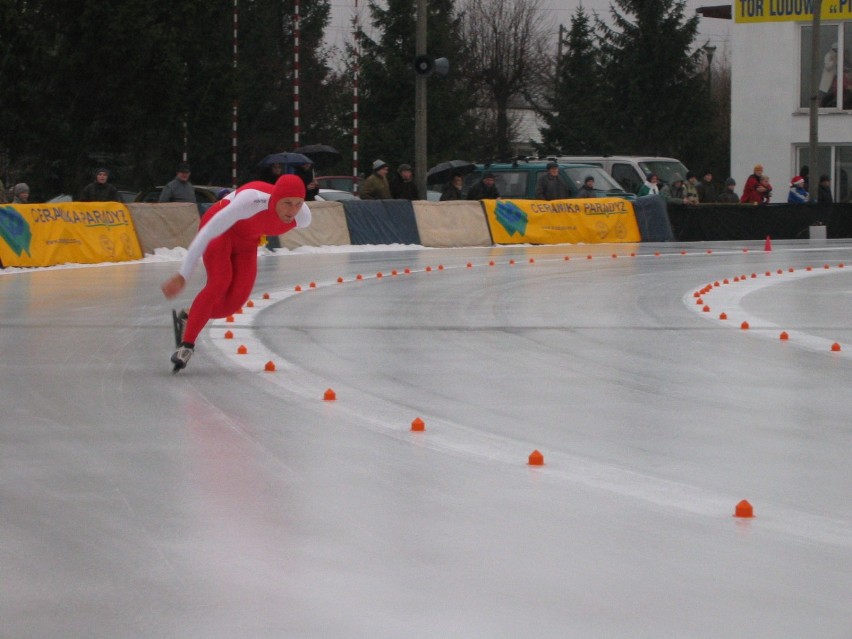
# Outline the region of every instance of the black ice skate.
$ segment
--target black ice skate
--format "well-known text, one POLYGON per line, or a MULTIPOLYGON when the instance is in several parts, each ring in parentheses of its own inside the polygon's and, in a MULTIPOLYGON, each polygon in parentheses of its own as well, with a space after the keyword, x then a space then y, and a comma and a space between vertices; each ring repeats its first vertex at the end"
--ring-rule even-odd
POLYGON ((194 351, 195 350, 191 347, 183 345, 178 347, 171 357, 171 361, 174 365, 173 369, 173 373, 176 373, 185 368, 194 351))

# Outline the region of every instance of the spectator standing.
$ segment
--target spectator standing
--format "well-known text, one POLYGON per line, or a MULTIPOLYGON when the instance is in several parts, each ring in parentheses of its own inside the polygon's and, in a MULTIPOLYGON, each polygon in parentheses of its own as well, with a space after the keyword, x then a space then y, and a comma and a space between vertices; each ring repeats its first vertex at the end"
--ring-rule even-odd
POLYGON ((592 198, 596 197, 595 181, 593 176, 586 176, 583 185, 580 189, 577 195, 578 198, 592 198))
POLYGON ((118 192, 115 186, 108 182, 109 176, 109 172, 107 168, 102 167, 95 170, 95 177, 94 181, 84 186, 78 199, 83 202, 111 202, 109 201, 121 202, 118 192))
POLYGON ((665 197, 670 204, 686 204, 690 203, 688 197, 683 177, 677 173, 671 175, 671 181, 661 189, 660 194, 665 197))
POLYGON ((498 199, 500 195, 495 183, 495 178, 493 172, 485 172, 480 180, 472 186, 468 193, 467 198, 469 200, 498 199))
POLYGON ((740 196, 735 192, 736 180, 732 177, 728 177, 725 182, 725 187, 716 199, 720 203, 730 203, 735 204, 740 203, 740 196))
POLYGON ((830 178, 828 175, 824 174, 820 176, 817 195, 817 202, 830 204, 833 203, 833 199, 830 182, 830 178))
POLYGON ((319 190, 319 186, 314 175, 314 168, 312 163, 307 163, 301 165, 295 166, 293 172, 302 180, 305 185, 306 191, 305 201, 315 201, 319 190))
POLYGON ((804 189, 810 193, 809 170, 809 166, 803 165, 800 169, 799 174, 804 180, 804 189))
POLYGON ((459 174, 454 174, 444 188, 439 201, 451 201, 464 199, 462 195, 463 177, 459 174))
POLYGON ((159 197, 159 202, 188 202, 197 204, 194 188, 190 181, 191 166, 187 163, 181 161, 176 168, 176 177, 165 186, 159 197))
POLYGON ((805 182, 804 177, 797 175, 792 178, 787 201, 789 203, 807 203, 809 199, 809 194, 804 187, 805 182))
POLYGON ((702 179, 696 186, 699 203, 712 203, 718 201, 719 194, 716 185, 713 181, 713 172, 709 169, 705 169, 703 173, 702 179))
POLYGON ((741 203, 762 204, 764 200, 765 187, 761 186, 761 180, 763 172, 763 167, 760 163, 754 166, 753 172, 746 180, 741 198, 741 203))
POLYGON ((391 199, 391 195, 390 188, 387 176, 389 171, 388 164, 378 158, 372 165, 373 171, 359 187, 359 197, 363 200, 368 200, 391 199))
POLYGON ((536 186, 535 197, 540 200, 550 200, 565 199, 570 197, 570 192, 568 187, 559 175, 559 165, 555 162, 549 162, 546 166, 546 172, 539 176, 536 186))
POLYGON ((659 179, 657 175, 653 173, 647 175, 644 183, 640 188, 637 194, 640 197, 651 195, 660 195, 659 186, 659 179))
POLYGON ((761 176, 760 183, 760 187, 762 190, 762 199, 758 204, 768 204, 771 197, 773 188, 770 182, 770 177, 765 174, 761 176))
POLYGON ((697 191, 698 179, 695 173, 691 171, 686 174, 686 179, 684 183, 684 187, 688 204, 699 204, 699 196, 697 191))
POLYGON ((30 187, 25 183, 19 183, 14 186, 12 194, 13 194, 13 199, 12 203, 17 204, 25 204, 29 203, 30 187))
POLYGON ((273 163, 263 168, 260 178, 261 180, 270 184, 275 184, 280 176, 283 174, 283 165, 280 163, 273 163))
POLYGON ((400 164, 397 169, 397 175, 391 184, 391 194, 394 199, 403 199, 413 201, 420 199, 416 183, 414 181, 412 167, 407 164, 400 164))

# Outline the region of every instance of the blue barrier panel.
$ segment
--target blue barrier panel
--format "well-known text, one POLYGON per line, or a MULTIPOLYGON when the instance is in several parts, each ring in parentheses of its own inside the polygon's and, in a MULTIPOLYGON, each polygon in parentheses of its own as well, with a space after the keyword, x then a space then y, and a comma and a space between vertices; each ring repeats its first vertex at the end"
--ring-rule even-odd
POLYGON ((344 200, 343 204, 352 245, 395 244, 421 244, 412 204, 407 200, 344 200))
POLYGON ((661 196, 646 196, 638 198, 633 202, 634 212, 641 236, 643 242, 655 242, 674 241, 674 235, 667 211, 666 200, 661 196))

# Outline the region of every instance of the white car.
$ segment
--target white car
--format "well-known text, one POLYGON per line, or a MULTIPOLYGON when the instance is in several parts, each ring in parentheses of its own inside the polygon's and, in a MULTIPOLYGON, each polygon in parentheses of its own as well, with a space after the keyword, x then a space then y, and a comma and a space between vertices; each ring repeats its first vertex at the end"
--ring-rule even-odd
POLYGON ((333 201, 337 202, 345 200, 359 199, 356 195, 350 192, 341 190, 331 189, 325 189, 321 188, 316 196, 316 201, 333 201))

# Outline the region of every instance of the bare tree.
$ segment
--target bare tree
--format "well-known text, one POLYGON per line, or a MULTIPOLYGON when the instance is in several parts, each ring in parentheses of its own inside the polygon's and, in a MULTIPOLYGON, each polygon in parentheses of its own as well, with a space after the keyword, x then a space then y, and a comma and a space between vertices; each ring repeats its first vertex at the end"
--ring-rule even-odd
POLYGON ((511 151, 511 119, 509 115, 510 104, 541 93, 541 78, 549 76, 554 56, 547 50, 546 43, 549 39, 544 20, 541 0, 464 0, 462 14, 462 32, 467 50, 464 63, 466 76, 470 77, 481 108, 493 110, 495 117, 495 127, 491 146, 498 156, 508 157, 511 151))

